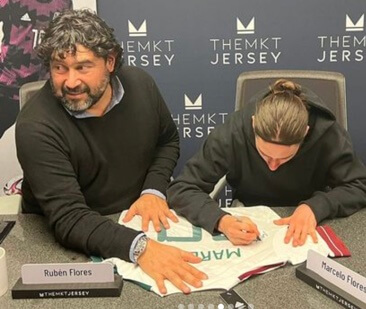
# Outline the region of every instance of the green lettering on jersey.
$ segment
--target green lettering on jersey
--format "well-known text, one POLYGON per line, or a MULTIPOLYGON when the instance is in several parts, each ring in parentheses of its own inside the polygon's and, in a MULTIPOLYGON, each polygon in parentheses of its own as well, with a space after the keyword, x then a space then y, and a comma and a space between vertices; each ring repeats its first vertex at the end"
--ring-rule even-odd
POLYGON ((192 226, 192 235, 190 236, 169 236, 167 235, 167 231, 166 229, 162 227, 162 229, 158 234, 158 238, 156 239, 160 242, 165 242, 163 241, 172 242, 172 241, 179 242, 198 242, 202 240, 202 229, 198 227, 194 226, 192 226))

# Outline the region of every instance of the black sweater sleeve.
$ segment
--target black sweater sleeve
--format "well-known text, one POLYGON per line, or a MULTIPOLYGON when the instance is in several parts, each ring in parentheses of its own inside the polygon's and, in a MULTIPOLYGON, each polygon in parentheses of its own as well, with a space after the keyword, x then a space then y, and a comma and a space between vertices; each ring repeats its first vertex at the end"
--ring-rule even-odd
POLYGON ((322 136, 322 142, 323 146, 322 153, 329 158, 324 161, 328 162, 328 171, 327 175, 328 183, 328 189, 324 191, 317 191, 313 193, 312 197, 299 203, 300 204, 304 203, 309 205, 312 209, 318 222, 326 218, 341 217, 349 216, 362 208, 366 206, 366 169, 362 162, 355 155, 350 138, 348 133, 336 123, 322 136))
POLYGON ((171 183, 168 189, 168 203, 177 213, 187 218, 192 224, 203 227, 207 231, 212 234, 218 221, 226 212, 219 208, 218 203, 209 196, 215 185, 228 171, 232 156, 231 137, 231 130, 226 128, 230 124, 225 124, 224 126, 218 127, 211 133, 201 147, 198 153, 189 160, 183 170, 182 174, 171 183))
POLYGON ((165 195, 168 184, 179 156, 179 136, 177 128, 155 82, 151 78, 151 92, 153 97, 152 100, 156 105, 155 111, 156 111, 159 124, 159 136, 156 147, 153 161, 150 166, 143 186, 143 190, 148 189, 156 189, 165 195))
POLYGON ((122 226, 90 209, 86 203, 78 182, 77 172, 73 168, 70 162, 68 149, 52 128, 42 122, 18 121, 16 128, 16 141, 18 158, 24 173, 24 177, 29 184, 33 194, 55 234, 56 239, 65 247, 79 250, 87 254, 99 255, 105 257, 117 257, 129 261, 129 252, 132 241, 140 232, 122 226))

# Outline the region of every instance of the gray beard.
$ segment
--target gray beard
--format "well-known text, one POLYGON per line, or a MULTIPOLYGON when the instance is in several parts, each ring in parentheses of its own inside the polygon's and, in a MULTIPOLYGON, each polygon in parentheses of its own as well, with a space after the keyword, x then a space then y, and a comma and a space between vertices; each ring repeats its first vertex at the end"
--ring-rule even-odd
POLYGON ((69 100, 64 97, 65 96, 60 97, 61 102, 64 107, 71 112, 76 113, 80 113, 84 112, 98 102, 103 93, 99 96, 93 96, 89 94, 88 93, 88 98, 85 100, 69 100))
POLYGON ((110 76, 106 75, 101 84, 97 89, 96 94, 91 94, 91 91, 89 87, 87 87, 85 92, 87 95, 87 99, 83 100, 71 100, 66 98, 66 92, 62 87, 62 96, 56 94, 56 91, 51 77, 50 81, 53 93, 61 102, 64 107, 69 111, 73 113, 83 113, 97 103, 103 95, 106 90, 108 85, 110 81, 110 76))

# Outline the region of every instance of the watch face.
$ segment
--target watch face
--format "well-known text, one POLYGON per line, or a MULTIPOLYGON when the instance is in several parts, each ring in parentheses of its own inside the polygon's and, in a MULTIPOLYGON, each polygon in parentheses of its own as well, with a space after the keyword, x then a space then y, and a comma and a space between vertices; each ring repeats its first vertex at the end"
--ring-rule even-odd
POLYGON ((141 254, 145 251, 147 244, 148 239, 146 235, 144 235, 138 240, 134 249, 133 254, 135 262, 137 262, 137 260, 141 254))

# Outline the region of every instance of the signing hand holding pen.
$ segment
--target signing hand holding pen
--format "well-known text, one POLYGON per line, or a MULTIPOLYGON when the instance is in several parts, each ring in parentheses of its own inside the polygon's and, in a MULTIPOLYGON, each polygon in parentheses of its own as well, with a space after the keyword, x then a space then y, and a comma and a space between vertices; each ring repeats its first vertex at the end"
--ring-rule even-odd
POLYGON ((230 240, 232 244, 237 245, 247 245, 258 239, 260 234, 256 225, 252 220, 247 217, 235 217, 228 214, 228 215, 223 216, 220 220, 218 224, 218 230, 222 233, 230 240))

